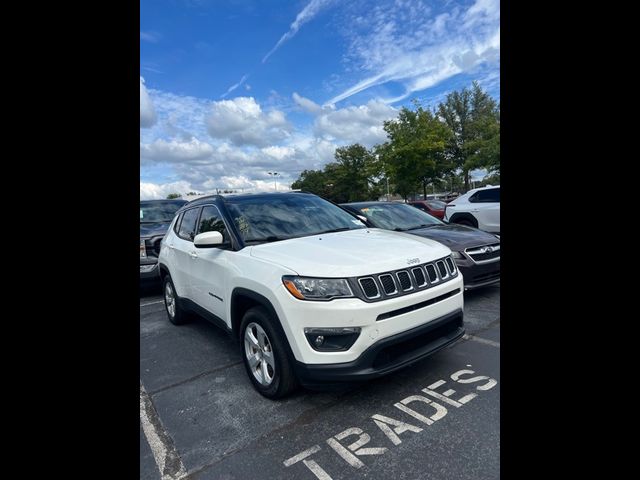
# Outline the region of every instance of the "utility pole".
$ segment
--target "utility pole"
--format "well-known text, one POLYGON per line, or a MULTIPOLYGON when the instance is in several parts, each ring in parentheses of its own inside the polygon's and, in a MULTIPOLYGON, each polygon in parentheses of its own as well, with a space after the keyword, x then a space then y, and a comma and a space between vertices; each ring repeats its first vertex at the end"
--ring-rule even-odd
POLYGON ((389 183, 389 179, 387 175, 386 179, 387 189, 387 201, 389 201, 390 196, 389 183))

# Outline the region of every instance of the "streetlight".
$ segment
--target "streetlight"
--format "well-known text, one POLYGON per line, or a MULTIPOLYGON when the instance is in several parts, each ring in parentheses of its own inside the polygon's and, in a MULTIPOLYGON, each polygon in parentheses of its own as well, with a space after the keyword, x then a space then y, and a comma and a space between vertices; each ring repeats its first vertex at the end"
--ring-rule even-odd
POLYGON ((276 192, 277 190, 277 182, 276 177, 280 174, 277 172, 268 172, 269 175, 273 176, 274 180, 274 186, 276 192))

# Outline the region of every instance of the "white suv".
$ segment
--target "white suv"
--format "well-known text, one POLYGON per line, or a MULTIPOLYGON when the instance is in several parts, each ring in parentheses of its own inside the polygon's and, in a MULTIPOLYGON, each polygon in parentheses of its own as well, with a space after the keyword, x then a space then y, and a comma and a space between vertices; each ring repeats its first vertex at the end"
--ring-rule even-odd
POLYGON ((166 310, 171 323, 182 324, 194 312, 217 324, 239 340, 246 370, 255 388, 266 397, 279 399, 298 385, 313 386, 378 377, 410 364, 458 340, 463 334, 463 280, 447 247, 435 241, 407 234, 366 228, 362 222, 337 206, 315 195, 299 192, 206 197, 191 202, 179 210, 162 242, 159 260, 166 310))
POLYGON ((450 223, 456 223, 473 227, 489 232, 500 234, 500 186, 488 186, 480 188, 473 189, 446 205, 444 220, 450 223))

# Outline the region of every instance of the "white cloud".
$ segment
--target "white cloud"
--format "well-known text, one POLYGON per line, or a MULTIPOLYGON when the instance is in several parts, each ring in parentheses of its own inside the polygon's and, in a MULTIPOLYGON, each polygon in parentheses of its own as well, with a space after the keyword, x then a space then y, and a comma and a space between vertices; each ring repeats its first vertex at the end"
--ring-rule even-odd
POLYGON ((220 96, 220 98, 224 98, 230 93, 237 89, 239 87, 248 79, 249 76, 250 75, 246 74, 242 76, 242 77, 238 82, 229 87, 227 91, 220 96))
POLYGON ((293 155, 295 153, 295 149, 290 147, 284 146, 271 146, 260 149, 263 153, 273 158, 280 160, 293 155))
POLYGON ((334 139, 342 143, 360 143, 368 147, 386 141, 386 133, 383 128, 383 122, 396 116, 398 111, 383 102, 371 100, 366 105, 352 106, 327 112, 317 117, 314 128, 316 135, 329 139, 334 139))
POLYGON ((152 43, 154 43, 158 42, 161 36, 158 32, 150 31, 140 31, 140 40, 152 43))
POLYGON ((156 122, 156 113, 152 102, 146 89, 143 77, 140 77, 140 128, 147 128, 153 126, 156 122))
POLYGON ((400 83, 405 91, 386 100, 391 103, 404 99, 413 93, 436 85, 446 79, 458 74, 471 71, 484 63, 495 63, 499 61, 500 47, 500 17, 499 0, 477 0, 464 12, 456 6, 448 12, 432 15, 430 7, 423 2, 396 2, 392 5, 383 4, 373 8, 368 16, 349 19, 344 24, 350 44, 345 60, 355 70, 359 72, 361 79, 329 100, 326 104, 334 104, 372 87, 390 82, 400 83))
POLYGON ((321 106, 309 99, 301 96, 297 93, 295 91, 292 95, 294 102, 303 110, 309 113, 315 114, 319 113, 323 110, 321 106))
MULTIPOLYGON (((247 191, 273 188, 273 180, 267 172, 276 171, 280 174, 277 180, 279 188, 290 185, 304 169, 319 169, 334 159, 335 149, 347 143, 359 142, 368 146, 384 140, 384 133, 381 128, 383 120, 395 116, 396 111, 385 103, 372 101, 365 105, 340 109, 322 108, 315 116, 315 125, 294 129, 288 122, 283 112, 278 110, 266 112, 253 98, 242 97, 216 102, 193 97, 183 97, 155 90, 149 92, 158 112, 158 120, 155 127, 142 131, 140 149, 141 173, 146 182, 141 183, 141 193, 148 198, 163 198, 169 193, 194 191, 211 193, 218 189, 232 189, 243 188, 247 191), (185 183, 156 181, 155 178, 171 178, 185 183), (204 141, 200 139, 207 135, 207 130, 213 136, 204 141)), ((308 100, 307 107, 315 103, 298 95, 298 101, 308 100)))
POLYGON ((326 6, 330 4, 333 0, 311 0, 309 4, 300 12, 299 12, 294 21, 290 26, 290 30, 283 34, 274 47, 266 54, 262 61, 264 64, 270 56, 283 44, 291 38, 296 35, 301 26, 312 19, 326 6))
POLYGON ((174 139, 170 141, 159 139, 150 144, 140 144, 140 154, 141 160, 147 160, 161 163, 184 162, 206 159, 213 154, 214 149, 209 143, 199 141, 195 136, 188 141, 179 141, 174 139))
POLYGON ((140 182, 140 199, 143 200, 165 199, 170 193, 180 193, 184 196, 188 192, 193 191, 190 184, 186 180, 162 184, 158 184, 147 182, 140 182))
POLYGON ((213 138, 226 139, 237 145, 267 146, 288 137, 291 127, 282 111, 274 110, 263 112, 260 106, 253 97, 237 97, 232 100, 225 100, 212 103, 210 115, 207 120, 208 132, 213 138))

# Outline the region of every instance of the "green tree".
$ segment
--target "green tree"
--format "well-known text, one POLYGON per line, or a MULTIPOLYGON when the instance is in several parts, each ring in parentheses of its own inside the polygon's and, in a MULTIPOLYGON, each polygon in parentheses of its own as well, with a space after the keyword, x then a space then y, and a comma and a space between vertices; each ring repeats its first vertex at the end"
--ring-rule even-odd
POLYGON ((331 180, 326 172, 322 170, 304 170, 300 175, 298 179, 291 184, 291 189, 298 189, 328 198, 329 196, 330 185, 333 185, 331 180))
POLYGON ((337 203, 368 200, 379 196, 381 191, 376 175, 378 171, 376 164, 376 158, 372 152, 359 144, 354 144, 348 146, 337 148, 335 152, 335 161, 326 165, 323 170, 306 170, 301 173, 299 178, 291 185, 291 189, 299 189, 322 196, 337 203))
POLYGON ((448 146, 448 154, 456 168, 461 169, 464 177, 465 189, 469 189, 469 171, 478 168, 486 168, 490 171, 500 172, 500 113, 499 106, 493 98, 481 89, 477 82, 473 82, 471 89, 464 88, 460 91, 455 91, 447 95, 446 101, 438 105, 438 114, 451 130, 453 135, 448 146))
POLYGON ((376 148, 376 152, 386 174, 392 179, 398 193, 405 198, 414 193, 417 186, 421 185, 425 197, 427 185, 435 183, 453 170, 454 166, 447 148, 452 141, 452 133, 448 126, 437 118, 434 113, 423 108, 419 103, 415 102, 415 111, 404 107, 400 110, 397 119, 384 122, 384 128, 387 133, 389 140, 376 148))
POLYGON ((169 193, 166 198, 169 199, 177 199, 182 197, 182 195, 178 193, 169 193))

